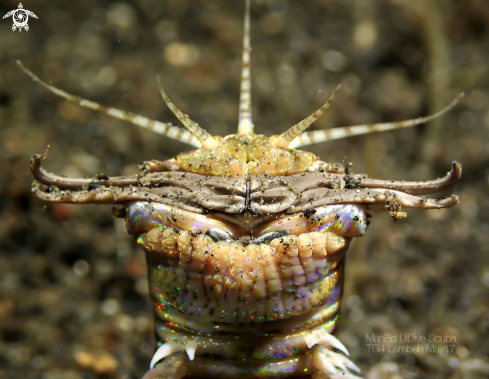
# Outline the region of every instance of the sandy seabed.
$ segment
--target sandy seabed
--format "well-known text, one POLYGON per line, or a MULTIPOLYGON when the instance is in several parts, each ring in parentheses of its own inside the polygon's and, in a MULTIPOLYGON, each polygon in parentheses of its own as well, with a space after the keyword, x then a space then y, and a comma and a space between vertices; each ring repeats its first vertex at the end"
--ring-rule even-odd
MULTIPOLYGON (((69 92, 125 110, 177 124, 177 120, 163 104, 155 81, 158 73, 170 98, 211 134, 224 135, 236 132, 238 106, 243 3, 238 1, 142 0, 112 3, 93 0, 55 1, 24 3, 39 19, 29 18, 29 31, 11 31, 12 19, 0 21, 0 378, 18 379, 141 378, 153 353, 152 313, 147 294, 146 269, 143 253, 126 233, 123 221, 113 218, 110 206, 45 205, 30 195, 29 157, 51 145, 45 166, 49 171, 69 176, 88 176, 101 172, 112 175, 137 173, 139 164, 150 159, 168 159, 189 148, 185 145, 68 103, 32 82, 14 63, 17 58, 43 79, 69 92)), ((489 9, 483 0, 390 0, 342 1, 252 0, 252 42, 253 112, 256 131, 268 135, 280 133, 320 107, 339 82, 344 86, 331 108, 312 129, 415 118, 438 110, 463 90, 468 95, 456 109, 428 126, 320 144, 309 149, 328 162, 353 162, 353 171, 381 179, 426 180, 445 175, 454 159, 463 163, 463 178, 454 190, 462 200, 455 208, 438 211, 408 211, 408 217, 395 223, 385 214, 374 217, 366 236, 353 242, 348 255, 344 299, 338 335, 368 378, 488 378, 489 370, 489 9), (397 336, 397 341, 369 341, 370 336, 397 336), (426 342, 398 340, 405 335, 425 337, 426 342)), ((0 15, 18 7, 15 1, 0 2, 0 15)))

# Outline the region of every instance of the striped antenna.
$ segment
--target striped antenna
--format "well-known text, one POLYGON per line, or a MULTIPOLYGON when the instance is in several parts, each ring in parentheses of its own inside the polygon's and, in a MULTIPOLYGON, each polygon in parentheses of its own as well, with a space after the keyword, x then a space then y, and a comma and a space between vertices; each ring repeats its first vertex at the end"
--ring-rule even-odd
POLYGON ((386 131, 414 126, 425 123, 436 118, 441 116, 456 106, 460 101, 464 97, 465 93, 461 93, 449 104, 441 110, 434 114, 419 118, 396 122, 372 124, 368 125, 359 125, 335 128, 326 130, 319 130, 303 133, 295 138, 289 146, 291 148, 296 148, 318 143, 359 135, 386 131))
POLYGON ((110 107, 103 106, 95 102, 75 96, 46 83, 26 68, 20 60, 15 61, 23 72, 29 76, 33 80, 51 92, 69 101, 77 104, 83 107, 89 108, 112 117, 123 120, 176 140, 186 143, 195 147, 200 147, 201 143, 192 133, 182 128, 175 126, 170 123, 164 123, 125 111, 110 107))
POLYGON ((190 119, 188 115, 183 113, 180 109, 176 107, 166 94, 161 84, 159 76, 157 76, 158 85, 162 97, 165 102, 170 109, 180 121, 199 141, 204 149, 212 149, 216 148, 219 144, 206 130, 200 127, 197 123, 190 119))
POLYGON ((323 115, 323 114, 329 107, 341 87, 341 84, 336 87, 336 88, 326 103, 322 107, 312 114, 286 131, 279 136, 275 138, 274 143, 277 147, 286 148, 292 148, 291 144, 294 139, 298 136, 302 135, 303 131, 305 130, 313 123, 323 115))
POLYGON ((239 115, 238 134, 246 134, 254 132, 254 126, 252 122, 251 97, 251 84, 250 61, 250 54, 251 50, 250 41, 250 0, 246 0, 246 6, 244 22, 243 42, 242 65, 241 75, 240 96, 239 115))

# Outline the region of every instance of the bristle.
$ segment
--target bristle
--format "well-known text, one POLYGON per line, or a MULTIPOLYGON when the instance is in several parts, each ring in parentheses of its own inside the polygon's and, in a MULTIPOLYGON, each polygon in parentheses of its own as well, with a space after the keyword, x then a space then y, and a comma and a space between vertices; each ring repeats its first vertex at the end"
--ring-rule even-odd
POLYGON ((173 342, 168 342, 159 347, 157 351, 155 353, 150 363, 150 368, 154 368, 155 365, 161 360, 168 356, 176 353, 180 351, 184 350, 184 346, 181 343, 172 341, 173 342))
POLYGON ((194 341, 188 341, 185 346, 185 350, 187 354, 190 361, 193 361, 195 356, 195 354, 197 347, 198 347, 196 342, 194 341))
POLYGON ((250 54, 251 50, 250 41, 250 1, 246 0, 246 7, 244 23, 243 42, 242 65, 241 77, 240 96, 239 115, 238 134, 242 134, 253 133, 254 129, 252 121, 251 98, 251 84, 250 61, 250 54))
POLYGON ((341 87, 342 84, 338 85, 333 93, 328 100, 322 107, 312 114, 283 133, 275 139, 274 144, 279 147, 283 148, 287 148, 291 147, 291 142, 305 130, 313 123, 322 116, 326 109, 328 109, 330 105, 337 93, 341 87))
POLYGON ((169 108, 182 123, 199 141, 204 149, 213 149, 217 147, 218 143, 206 130, 202 128, 187 115, 183 113, 180 109, 176 107, 166 94, 161 84, 160 80, 158 75, 157 79, 160 92, 163 99, 169 108))
POLYGON ((365 125, 359 125, 307 132, 301 134, 290 143, 289 148, 297 148, 309 145, 337 139, 366 134, 386 131, 414 126, 425 123, 431 120, 441 116, 456 106, 465 94, 461 93, 448 105, 438 112, 428 116, 403 121, 365 125))
POLYGON ((20 60, 17 60, 16 63, 31 79, 55 94, 69 101, 77 104, 83 107, 89 108, 112 117, 126 121, 138 126, 145 128, 157 133, 182 142, 186 143, 195 147, 199 147, 202 145, 197 138, 188 131, 182 128, 173 125, 169 123, 164 123, 138 115, 120 110, 115 108, 103 106, 95 102, 75 96, 46 83, 26 68, 20 60))

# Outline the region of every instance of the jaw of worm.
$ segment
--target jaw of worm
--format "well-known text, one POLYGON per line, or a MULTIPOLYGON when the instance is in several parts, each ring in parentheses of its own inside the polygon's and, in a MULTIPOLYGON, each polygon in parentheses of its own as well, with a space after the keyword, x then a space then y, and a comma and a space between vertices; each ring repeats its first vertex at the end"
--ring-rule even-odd
POLYGON ((250 35, 249 1, 246 1, 238 133, 224 137, 212 136, 173 104, 158 81, 162 98, 186 129, 101 105, 67 93, 42 81, 18 61, 20 68, 36 82, 67 100, 187 143, 197 148, 169 160, 144 162, 140 173, 134 176, 111 177, 101 174, 88 178, 65 178, 45 171, 41 165, 48 153, 33 155, 30 168, 35 178, 32 193, 42 201, 83 204, 117 204, 122 206, 115 214, 126 219, 128 231, 145 251, 147 257, 151 299, 154 305, 156 333, 159 345, 145 378, 220 377, 226 378, 243 377, 281 378, 285 377, 358 378, 359 369, 349 360, 346 348, 332 335, 339 317, 343 280, 344 257, 352 238, 361 236, 366 232, 371 212, 386 209, 395 220, 405 217, 404 208, 438 209, 453 206, 460 200, 454 195, 440 199, 428 198, 424 196, 448 189, 461 178, 461 164, 454 161, 450 172, 438 180, 412 182, 372 179, 365 175, 353 175, 341 165, 321 161, 312 153, 295 149, 302 146, 350 136, 415 126, 440 116, 455 106, 462 94, 446 107, 433 115, 399 122, 354 126, 309 132, 305 130, 324 113, 339 90, 339 86, 321 108, 280 135, 268 137, 255 134, 251 116, 250 35))

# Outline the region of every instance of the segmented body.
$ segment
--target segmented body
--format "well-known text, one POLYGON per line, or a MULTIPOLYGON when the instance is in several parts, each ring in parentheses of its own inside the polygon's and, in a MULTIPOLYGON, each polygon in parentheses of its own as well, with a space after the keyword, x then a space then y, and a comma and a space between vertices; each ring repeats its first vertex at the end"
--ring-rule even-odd
POLYGON ((357 368, 341 352, 347 351, 332 335, 338 318, 342 289, 344 255, 352 238, 365 234, 370 208, 387 208, 395 220, 404 217, 401 207, 436 209, 456 204, 459 199, 455 195, 439 201, 418 196, 440 191, 451 186, 461 177, 461 165, 454 162, 451 172, 444 178, 428 182, 400 182, 369 179, 366 175, 349 175, 341 165, 334 165, 321 161, 313 154, 292 148, 336 138, 415 125, 429 120, 450 109, 456 101, 435 115, 396 123, 358 126, 303 133, 328 108, 337 90, 323 107, 279 136, 267 137, 255 134, 251 120, 249 13, 249 3, 245 23, 240 111, 238 134, 222 138, 210 135, 176 107, 160 87, 163 99, 189 131, 81 99, 48 85, 21 66, 32 78, 62 97, 82 105, 154 130, 200 148, 164 162, 154 161, 145 163, 139 175, 126 177, 64 178, 45 172, 40 165, 46 155, 34 155, 31 168, 36 180, 33 186, 34 196, 50 202, 122 204, 120 215, 126 219, 128 230, 145 250, 148 262, 150 290, 156 317, 156 333, 160 347, 151 365, 163 361, 147 373, 147 378, 210 377, 337 377, 354 378, 357 368))

